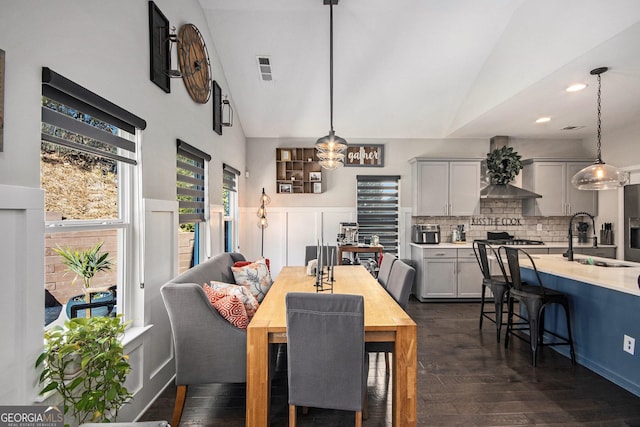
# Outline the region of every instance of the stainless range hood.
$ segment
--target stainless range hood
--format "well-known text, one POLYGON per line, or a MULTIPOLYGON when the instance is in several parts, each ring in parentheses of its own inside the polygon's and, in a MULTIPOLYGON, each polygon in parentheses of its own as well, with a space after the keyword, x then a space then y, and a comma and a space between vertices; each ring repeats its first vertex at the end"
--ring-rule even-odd
MULTIPOLYGON (((480 199, 512 200, 520 200, 537 198, 541 198, 541 195, 510 184, 490 184, 481 190, 480 195, 480 199)), ((504 146, 508 146, 509 142, 509 137, 505 136, 495 136, 490 139, 490 151, 504 146)), ((482 168, 486 173, 486 160, 482 162, 482 168)))
POLYGON ((541 198, 541 195, 509 184, 491 184, 481 190, 480 197, 482 199, 498 199, 521 200, 526 199, 541 198))

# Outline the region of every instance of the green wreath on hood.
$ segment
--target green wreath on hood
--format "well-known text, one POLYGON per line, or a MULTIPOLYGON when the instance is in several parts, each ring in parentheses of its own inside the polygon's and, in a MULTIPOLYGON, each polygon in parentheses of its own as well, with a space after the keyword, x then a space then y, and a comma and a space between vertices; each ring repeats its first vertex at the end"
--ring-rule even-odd
POLYGON ((487 166, 489 173, 489 177, 492 183, 497 184, 506 184, 512 181, 518 174, 522 168, 521 156, 510 147, 504 147, 498 148, 487 154, 487 166))

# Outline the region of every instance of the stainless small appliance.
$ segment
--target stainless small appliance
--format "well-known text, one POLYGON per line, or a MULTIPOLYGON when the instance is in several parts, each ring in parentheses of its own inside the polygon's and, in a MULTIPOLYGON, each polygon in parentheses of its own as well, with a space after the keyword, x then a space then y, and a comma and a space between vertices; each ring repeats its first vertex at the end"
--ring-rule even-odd
POLYGON ((640 183, 624 186, 624 259, 628 261, 640 262, 640 183))
POLYGON ((412 242, 422 244, 439 244, 441 240, 440 226, 437 224, 414 224, 412 227, 412 242))
POLYGON ((339 245, 358 245, 358 223, 354 222, 341 222, 339 231, 337 241, 339 245))

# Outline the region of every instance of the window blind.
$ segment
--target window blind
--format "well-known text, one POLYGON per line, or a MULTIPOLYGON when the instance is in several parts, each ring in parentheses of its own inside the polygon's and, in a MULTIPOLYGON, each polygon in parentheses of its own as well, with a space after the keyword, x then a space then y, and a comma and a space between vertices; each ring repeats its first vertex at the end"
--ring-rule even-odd
POLYGON ((398 255, 398 240, 399 176, 387 176, 357 175, 357 220, 360 240, 368 239, 373 235, 377 235, 386 252, 398 255))
POLYGON ((223 189, 230 191, 237 192, 237 178, 240 174, 240 171, 226 164, 223 164, 223 189))
POLYGON ((188 223, 201 222, 205 220, 206 204, 206 162, 211 161, 211 156, 179 139, 177 141, 177 172, 176 176, 177 188, 177 197, 179 204, 179 223, 188 223))
POLYGON ((136 147, 133 139, 136 129, 143 129, 147 126, 144 120, 53 71, 46 67, 42 68, 42 126, 41 137, 43 141, 91 154, 136 165, 135 155, 136 147))

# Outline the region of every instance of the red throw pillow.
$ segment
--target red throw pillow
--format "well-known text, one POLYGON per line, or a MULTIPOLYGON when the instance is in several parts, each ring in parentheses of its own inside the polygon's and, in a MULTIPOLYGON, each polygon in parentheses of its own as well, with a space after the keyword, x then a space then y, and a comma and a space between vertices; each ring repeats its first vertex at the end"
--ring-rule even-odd
POLYGON ((246 329, 249 323, 245 307, 244 305, 236 295, 229 295, 220 299, 213 304, 213 306, 220 314, 223 317, 233 325, 241 329, 246 329))
POLYGON ((217 301, 225 296, 227 296, 223 294, 218 292, 207 284, 206 283, 203 285, 203 289, 207 297, 212 305, 214 305, 217 301))
POLYGON ((245 307, 249 321, 250 322, 257 310, 259 306, 257 299, 252 295, 248 288, 242 286, 215 281, 210 281, 211 285, 204 284, 205 290, 211 302, 228 295, 236 295, 241 300, 245 307))
POLYGON ((248 315, 244 304, 237 295, 229 295, 211 288, 208 284, 204 284, 203 289, 213 307, 219 312, 219 314, 236 327, 243 329, 247 328, 249 321, 248 315))
MULTIPOLYGON (((246 266, 255 262, 256 261, 238 261, 234 263, 233 267, 242 267, 246 266)), ((269 270, 270 272, 270 260, 265 258, 265 262, 267 267, 269 270)))

